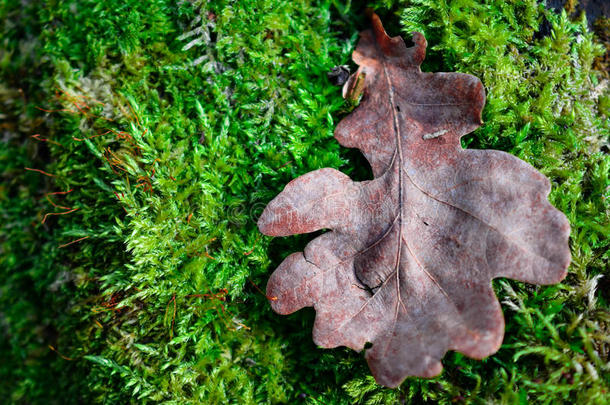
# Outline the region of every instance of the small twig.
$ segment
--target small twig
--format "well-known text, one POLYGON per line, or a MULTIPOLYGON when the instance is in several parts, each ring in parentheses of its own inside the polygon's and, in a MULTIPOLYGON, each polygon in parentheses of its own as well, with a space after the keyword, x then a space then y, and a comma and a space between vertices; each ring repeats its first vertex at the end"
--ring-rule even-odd
POLYGON ((34 134, 36 135, 32 135, 31 137, 39 141, 52 143, 57 145, 60 146, 64 146, 59 143, 50 139, 46 138, 41 138, 41 135, 39 134, 34 134))
POLYGON ((110 130, 106 131, 106 132, 95 135, 90 136, 86 138, 83 138, 71 137, 75 140, 81 142, 79 141, 83 141, 87 139, 90 139, 105 135, 113 131, 110 130))
POLYGON ((36 106, 35 108, 45 112, 51 113, 58 112, 65 112, 78 113, 75 111, 69 110, 69 109, 51 110, 44 109, 36 106))
POLYGON ((54 207, 64 209, 69 210, 72 208, 70 207, 69 207, 58 205, 53 202, 49 196, 50 195, 46 195, 45 197, 54 207))
POLYGON ((59 356, 65 360, 72 361, 75 359, 66 356, 61 353, 55 348, 51 345, 49 343, 48 347, 53 351, 59 355, 59 356))
POLYGON ((275 296, 271 297, 269 296, 264 292, 249 278, 248 277, 248 281, 263 295, 269 300, 272 301, 276 301, 278 298, 275 296))
POLYGON ((250 251, 242 253, 245 255, 246 256, 247 256, 253 253, 253 252, 256 247, 256 245, 260 237, 260 234, 259 234, 256 239, 254 243, 254 246, 250 251))
POLYGON ((63 245, 61 245, 57 248, 63 248, 75 243, 76 243, 85 239, 89 238, 89 236, 85 236, 85 237, 80 238, 70 242, 63 245))
POLYGON ((50 195, 62 195, 67 194, 73 191, 73 189, 70 189, 70 190, 63 192, 64 191, 53 192, 45 193, 45 196, 50 195))
POLYGON ((172 297, 168 303, 166 309, 166 318, 167 316, 167 311, 169 310, 169 306, 172 301, 173 301, 174 305, 174 307, 171 325, 171 333, 173 337, 174 331, 174 325, 176 313, 177 312, 176 297, 175 292, 172 297))
POLYGON ((39 169, 36 169, 25 167, 25 170, 38 172, 47 176, 52 177, 56 177, 56 176, 50 173, 48 173, 39 169))
POLYGON ((68 214, 72 212, 76 211, 80 208, 75 208, 68 210, 68 211, 56 213, 57 212, 49 213, 45 214, 45 215, 41 223, 44 224, 48 216, 59 215, 63 215, 68 214))

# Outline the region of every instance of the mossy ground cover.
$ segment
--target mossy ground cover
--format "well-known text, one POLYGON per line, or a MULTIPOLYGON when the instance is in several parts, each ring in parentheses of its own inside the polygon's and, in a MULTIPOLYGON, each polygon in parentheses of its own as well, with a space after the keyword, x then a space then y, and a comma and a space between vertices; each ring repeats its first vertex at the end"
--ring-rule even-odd
POLYGON ((419 0, 370 4, 297 1, 56 1, 46 4, 1 0, 0 5, 0 174, 0 360, 0 397, 4 403, 301 403, 318 404, 365 403, 605 403, 610 393, 609 222, 608 85, 602 73, 592 70, 594 59, 604 52, 582 20, 547 11, 534 1, 419 0), (506 280, 494 282, 506 319, 506 337, 499 353, 479 362, 451 352, 444 358, 445 372, 435 379, 408 379, 398 390, 376 386, 361 355, 345 349, 323 350, 311 343, 312 309, 286 317, 273 314, 261 291, 271 270, 289 253, 301 249, 311 236, 272 239, 259 235, 255 222, 265 204, 294 177, 322 167, 335 167, 360 180, 371 176, 358 153, 340 147, 332 136, 334 126, 350 109, 325 76, 333 66, 348 63, 359 30, 365 28, 364 7, 375 6, 394 35, 420 29, 428 37, 429 49, 424 71, 462 71, 480 76, 488 94, 483 126, 463 140, 466 147, 502 149, 531 163, 550 178, 554 187, 549 200, 570 218, 573 261, 568 278, 558 286, 538 287, 506 280))

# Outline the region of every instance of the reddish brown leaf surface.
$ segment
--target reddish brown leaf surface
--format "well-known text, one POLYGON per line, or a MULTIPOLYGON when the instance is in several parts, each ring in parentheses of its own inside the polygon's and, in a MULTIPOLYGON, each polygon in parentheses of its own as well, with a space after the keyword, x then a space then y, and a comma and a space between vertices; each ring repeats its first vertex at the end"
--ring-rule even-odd
POLYGON ((407 48, 401 37, 388 38, 377 16, 373 16, 373 30, 363 32, 352 59, 361 67, 346 84, 346 89, 363 88, 361 104, 336 127, 335 137, 343 146, 361 149, 373 168, 374 180, 356 183, 339 171, 327 167, 296 178, 266 207, 257 225, 263 234, 278 236, 306 233, 322 229, 332 230, 309 242, 304 251, 288 256, 270 277, 267 288, 273 310, 284 315, 311 305, 317 310, 313 334, 315 343, 326 348, 346 346, 358 351, 371 342, 365 356, 377 382, 395 388, 408 376, 432 377, 442 371, 441 358, 450 349, 479 360, 496 352, 503 340, 504 326, 503 313, 491 287, 492 278, 505 277, 536 284, 555 284, 565 277, 570 258, 568 243, 569 224, 565 216, 546 201, 550 188, 549 180, 528 164, 504 152, 489 150, 463 150, 458 139, 478 127, 485 98, 484 87, 475 76, 457 73, 422 73, 419 67, 425 56, 426 40, 420 33, 413 33, 414 47, 407 48))

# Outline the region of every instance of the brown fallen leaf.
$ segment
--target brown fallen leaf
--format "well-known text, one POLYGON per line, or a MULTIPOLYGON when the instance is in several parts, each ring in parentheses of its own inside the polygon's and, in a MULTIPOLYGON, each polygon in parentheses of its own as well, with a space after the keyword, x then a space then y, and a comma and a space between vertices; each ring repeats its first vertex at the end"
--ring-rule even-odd
POLYGON ((388 37, 377 15, 372 15, 373 29, 363 32, 352 59, 361 67, 346 84, 346 97, 359 79, 364 76, 361 104, 336 126, 335 137, 343 146, 359 148, 371 164, 375 179, 356 183, 340 171, 327 168, 308 173, 290 182, 265 209, 257 225, 263 234, 278 236, 306 233, 327 228, 331 230, 310 242, 303 251, 288 256, 272 275, 267 286, 267 296, 278 298, 270 303, 277 313, 287 314, 310 305, 317 311, 312 339, 326 349, 343 345, 361 351, 367 342, 373 343, 366 351, 366 358, 377 383, 396 388, 408 376, 432 377, 442 372, 441 358, 450 349, 479 360, 498 351, 505 330, 502 311, 492 289, 491 280, 501 276, 536 284, 552 284, 564 279, 570 260, 568 241, 570 229, 566 217, 546 200, 551 186, 546 177, 518 158, 497 150, 462 150, 459 139, 479 126, 485 95, 481 82, 474 76, 458 73, 422 73, 419 67, 425 56, 426 40, 421 33, 413 33, 414 47, 407 48, 401 37, 388 37))

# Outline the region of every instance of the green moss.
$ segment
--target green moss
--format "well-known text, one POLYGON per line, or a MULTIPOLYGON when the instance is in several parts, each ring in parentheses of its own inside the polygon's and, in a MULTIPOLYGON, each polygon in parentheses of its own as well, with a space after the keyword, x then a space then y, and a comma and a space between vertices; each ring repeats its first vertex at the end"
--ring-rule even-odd
POLYGON ((425 32, 430 44, 425 69, 473 73, 483 80, 488 96, 483 126, 463 140, 466 147, 503 149, 533 164, 554 182, 550 200, 571 219, 573 264, 564 284, 542 288, 500 279, 495 285, 504 309, 507 327, 504 345, 496 355, 479 362, 451 352, 444 360, 445 372, 433 380, 408 379, 397 391, 376 386, 361 355, 347 349, 321 350, 311 343, 312 309, 283 318, 271 312, 266 299, 252 284, 263 286, 271 270, 289 253, 302 248, 309 237, 272 239, 260 236, 254 224, 264 205, 294 177, 321 167, 336 167, 360 179, 369 175, 359 155, 340 147, 332 137, 333 128, 349 108, 325 77, 332 66, 346 63, 364 23, 362 5, 267 1, 230 2, 114 1, 53 2, 47 8, 6 0, 0 2, 0 129, 3 134, 0 155, 0 213, 3 222, 0 245, 0 395, 12 403, 149 402, 186 403, 390 403, 404 401, 437 403, 536 402, 603 403, 608 389, 608 258, 609 212, 607 88, 590 66, 602 52, 583 22, 545 11, 534 1, 417 1, 379 5, 379 11, 405 35, 415 29, 425 32), (45 213, 66 211, 50 203, 79 209, 43 220, 45 213), (552 24, 549 37, 537 33, 544 17, 552 24), (36 132, 53 143, 30 138, 36 132), (69 194, 44 196, 50 192, 70 190, 69 194), (51 178, 26 167, 54 174, 51 178))

